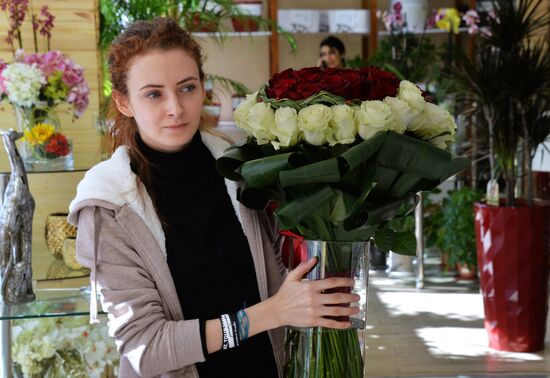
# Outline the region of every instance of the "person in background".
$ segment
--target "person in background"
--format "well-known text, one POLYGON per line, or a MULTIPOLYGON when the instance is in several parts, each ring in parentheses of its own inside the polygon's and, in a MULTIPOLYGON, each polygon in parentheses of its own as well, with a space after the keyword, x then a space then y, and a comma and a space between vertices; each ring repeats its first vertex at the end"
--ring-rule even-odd
POLYGON ((97 322, 96 291, 100 294, 103 309, 109 316, 109 334, 115 338, 120 358, 118 377, 267 378, 281 377, 283 372, 284 326, 349 329, 351 322, 334 320, 329 317, 349 316, 359 312, 356 306, 334 306, 358 302, 359 295, 346 293, 323 293, 334 288, 353 286, 353 280, 337 277, 303 283, 302 277, 318 263, 315 258, 303 263, 287 274, 281 260, 281 240, 273 214, 266 211, 254 211, 241 206, 236 199, 237 183, 224 180, 215 167, 216 160, 230 145, 228 138, 204 122, 203 103, 206 94, 202 52, 198 43, 171 18, 157 19, 132 23, 111 45, 108 56, 109 71, 112 83, 114 152, 111 158, 91 168, 77 187, 77 195, 70 205, 69 222, 78 226, 77 257, 81 264, 91 269, 91 321, 97 322))
POLYGON ((323 40, 320 44, 320 57, 318 62, 318 66, 325 68, 330 68, 341 69, 345 68, 345 46, 343 42, 338 38, 333 36, 329 36, 323 40))

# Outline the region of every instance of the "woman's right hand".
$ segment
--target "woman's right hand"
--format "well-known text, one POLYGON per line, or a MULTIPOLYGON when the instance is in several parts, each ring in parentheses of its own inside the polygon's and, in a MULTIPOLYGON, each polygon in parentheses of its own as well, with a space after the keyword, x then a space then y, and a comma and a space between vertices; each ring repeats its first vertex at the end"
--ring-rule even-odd
POLYGON ((313 258, 308 261, 300 263, 294 270, 290 271, 278 292, 270 299, 272 311, 272 315, 279 326, 312 327, 322 326, 326 328, 345 329, 351 326, 350 321, 339 321, 326 318, 327 316, 334 317, 355 315, 359 312, 359 308, 347 306, 360 300, 360 295, 348 293, 322 293, 327 290, 345 287, 353 287, 354 279, 337 277, 311 281, 302 281, 302 278, 317 264, 317 258, 313 258))

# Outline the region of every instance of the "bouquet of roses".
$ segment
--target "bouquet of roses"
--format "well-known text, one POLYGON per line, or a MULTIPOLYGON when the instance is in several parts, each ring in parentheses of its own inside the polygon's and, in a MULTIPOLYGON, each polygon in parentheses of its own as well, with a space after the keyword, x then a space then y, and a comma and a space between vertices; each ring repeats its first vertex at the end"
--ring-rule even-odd
MULTIPOLYGON (((452 116, 445 110, 427 101, 420 89, 408 81, 399 81, 394 75, 374 67, 357 70, 342 70, 306 68, 297 71, 290 69, 277 74, 257 92, 248 96, 234 111, 235 123, 250 136, 245 143, 231 148, 216 162, 223 177, 241 182, 237 195, 239 201, 249 208, 263 209, 272 202, 276 203, 276 215, 282 229, 296 238, 337 242, 367 241, 372 238, 380 249, 414 256, 417 242, 412 232, 402 232, 392 227, 392 221, 409 213, 416 204, 416 193, 423 190, 431 190, 448 178, 467 167, 467 159, 452 156, 446 149, 454 139, 456 125, 452 116)), ((316 355, 309 360, 323 376, 363 376, 361 355, 350 358, 349 353, 361 353, 355 329, 343 334, 327 332, 307 350, 316 355), (326 345, 325 352, 318 352, 321 345, 326 345), (343 367, 335 371, 334 366, 343 367)), ((286 373, 293 377, 301 361, 290 353, 286 373)), ((327 270, 337 272, 338 258, 329 261, 327 270)), ((291 331, 288 339, 296 341, 291 331)))

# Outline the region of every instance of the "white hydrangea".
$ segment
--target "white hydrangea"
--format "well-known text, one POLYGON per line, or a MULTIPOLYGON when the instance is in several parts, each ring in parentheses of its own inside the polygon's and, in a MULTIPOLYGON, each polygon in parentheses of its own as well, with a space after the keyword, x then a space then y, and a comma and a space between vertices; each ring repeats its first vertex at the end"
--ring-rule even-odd
POLYGON ((18 321, 14 322, 12 330, 13 340, 12 349, 13 361, 18 365, 25 376, 58 377, 63 376, 100 378, 107 365, 115 368, 118 364, 118 353, 113 340, 108 337, 106 325, 92 326, 88 324, 86 317, 65 317, 18 321))
POLYGON ((18 106, 27 107, 33 106, 38 100, 41 87, 47 83, 46 78, 40 69, 35 66, 19 62, 11 63, 3 70, 2 75, 4 78, 4 85, 8 96, 8 100, 13 104, 18 106))

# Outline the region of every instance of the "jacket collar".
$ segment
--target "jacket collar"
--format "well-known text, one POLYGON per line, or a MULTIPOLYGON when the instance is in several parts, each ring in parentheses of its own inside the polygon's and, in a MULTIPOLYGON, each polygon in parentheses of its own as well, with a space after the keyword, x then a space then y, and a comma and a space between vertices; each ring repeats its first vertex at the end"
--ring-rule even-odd
MULTIPOLYGON (((159 218, 155 210, 151 199, 140 180, 131 169, 127 146, 121 146, 116 149, 111 158, 96 165, 88 171, 82 181, 78 184, 76 196, 69 205, 69 222, 74 225, 78 225, 78 213, 81 208, 90 205, 90 200, 96 200, 110 203, 118 207, 126 204, 138 214, 151 231, 166 259, 165 235, 159 218)), ((201 131, 201 139, 210 151, 215 159, 219 158, 230 145, 228 141, 222 137, 207 131, 201 131)), ((224 180, 235 211, 239 220, 242 224, 239 204, 236 197, 237 183, 229 180, 224 180)))

